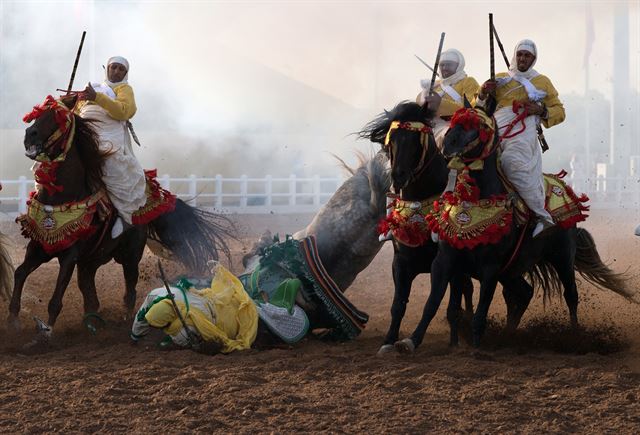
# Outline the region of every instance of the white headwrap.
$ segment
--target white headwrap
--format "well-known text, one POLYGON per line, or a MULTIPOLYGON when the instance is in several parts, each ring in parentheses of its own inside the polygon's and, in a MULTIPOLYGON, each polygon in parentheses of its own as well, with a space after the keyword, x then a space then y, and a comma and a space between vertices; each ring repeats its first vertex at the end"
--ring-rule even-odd
POLYGON ((123 84, 127 84, 128 82, 129 63, 126 58, 119 56, 115 56, 108 59, 107 64, 107 68, 105 71, 105 83, 112 88, 118 85, 123 84), (118 82, 110 82, 108 76, 108 66, 113 63, 118 63, 124 65, 127 70, 127 72, 122 80, 118 82))
POLYGON ((547 96, 546 92, 538 89, 529 81, 540 74, 533 68, 537 60, 537 48, 534 42, 528 39, 524 39, 516 44, 507 77, 497 79, 498 86, 502 86, 512 80, 515 80, 525 87, 528 96, 531 101, 540 101, 547 96), (533 62, 527 70, 523 72, 518 70, 517 61, 517 51, 527 51, 534 56, 533 62))
POLYGON ((535 70, 533 68, 538 58, 536 44, 532 40, 524 39, 516 44, 510 66, 509 71, 509 75, 513 77, 516 76, 524 77, 530 80, 531 79, 540 74, 535 70), (518 71, 517 60, 517 51, 527 51, 533 55, 534 59, 528 70, 524 72, 518 71))
MULTIPOLYGON (((456 62, 457 64, 456 72, 450 76, 436 82, 436 85, 439 84, 443 86, 451 86, 468 76, 464 70, 465 66, 465 60, 461 52, 455 49, 449 49, 442 52, 440 58, 440 62, 447 61, 456 62)), ((430 85, 430 80, 422 80, 421 85, 423 88, 428 90, 430 85)))
POLYGON ((441 53, 440 62, 449 61, 457 63, 457 68, 454 74, 448 77, 441 80, 440 83, 444 86, 453 85, 468 76, 464 70, 465 66, 465 60, 461 52, 455 49, 449 49, 441 53))

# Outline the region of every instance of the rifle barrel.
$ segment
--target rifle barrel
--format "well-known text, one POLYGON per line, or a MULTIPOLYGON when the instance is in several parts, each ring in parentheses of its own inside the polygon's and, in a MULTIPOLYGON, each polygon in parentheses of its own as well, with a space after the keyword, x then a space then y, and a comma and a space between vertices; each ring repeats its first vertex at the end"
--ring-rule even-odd
POLYGON ((495 80, 495 65, 494 48, 494 44, 493 21, 493 14, 489 12, 489 26, 490 48, 490 77, 492 81, 495 80))
POLYGON ((433 68, 433 72, 430 87, 430 95, 433 95, 433 89, 435 85, 436 78, 440 60, 440 56, 442 51, 445 34, 443 31, 440 38, 439 46, 435 62, 433 68))
POLYGON ((71 91, 75 77, 79 61, 80 56, 82 51, 83 45, 85 39, 86 33, 86 31, 83 31, 80 44, 77 52, 69 84, 67 90, 66 95, 69 95, 71 91))

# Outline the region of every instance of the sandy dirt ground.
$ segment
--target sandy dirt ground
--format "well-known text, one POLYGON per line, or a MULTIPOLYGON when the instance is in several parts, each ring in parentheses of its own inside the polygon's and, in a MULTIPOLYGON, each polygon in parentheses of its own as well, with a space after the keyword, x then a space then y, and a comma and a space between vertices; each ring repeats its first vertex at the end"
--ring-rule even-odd
MULTIPOLYGON (((457 348, 449 348, 444 304, 416 355, 410 357, 393 354, 381 359, 375 355, 388 326, 393 289, 390 272, 393 253, 388 244, 348 290, 349 298, 372 317, 363 334, 353 342, 337 344, 310 337, 292 348, 263 351, 252 350, 229 355, 205 356, 189 351, 160 352, 152 343, 133 346, 128 342, 128 322, 124 321, 122 272, 116 264, 109 264, 98 272, 98 287, 107 328, 92 336, 81 326, 82 300, 74 281, 66 293, 63 311, 54 330, 55 342, 45 354, 25 355, 16 349, 32 336, 32 314, 44 318, 57 271, 57 262, 44 265, 31 276, 24 291, 22 319, 25 333, 12 337, 1 325, 0 366, 0 433, 48 432, 193 432, 254 433, 275 432, 398 433, 478 433, 601 432, 637 433, 640 426, 640 307, 581 281, 579 315, 584 329, 570 332, 563 298, 557 298, 545 307, 540 294, 536 296, 516 337, 506 337, 500 326, 506 315, 499 289, 491 310, 492 322, 481 352, 475 352, 464 342, 457 348)), ((640 287, 639 238, 632 235, 640 215, 622 210, 608 213, 595 212, 583 226, 593 233, 602 256, 616 271, 627 271, 632 287, 640 287)), ((305 226, 311 216, 237 216, 246 246, 267 227, 282 234, 305 226)), ((428 275, 417 279, 401 333, 406 337, 415 326, 428 293, 428 275)), ((148 252, 142 262, 138 304, 147 291, 159 286, 154 257, 148 252)), ((16 232, 15 225, 4 222, 0 228, 16 242, 12 251, 16 265, 23 255, 25 242, 16 232)), ((243 246, 235 244, 235 271, 239 271, 243 246)))

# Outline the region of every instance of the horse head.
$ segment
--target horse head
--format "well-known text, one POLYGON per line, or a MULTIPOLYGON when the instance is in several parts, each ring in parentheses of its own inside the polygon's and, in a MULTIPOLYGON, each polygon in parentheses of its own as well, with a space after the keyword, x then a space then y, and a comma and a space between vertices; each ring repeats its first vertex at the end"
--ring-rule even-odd
POLYGON ((35 106, 32 111, 23 117, 23 121, 27 123, 33 122, 33 124, 26 128, 24 142, 26 156, 32 160, 49 161, 62 160, 73 140, 73 133, 75 129, 75 116, 69 107, 73 107, 76 99, 58 100, 49 95, 42 104, 35 106))
POLYGON ((359 136, 381 144, 390 161, 392 183, 395 191, 399 192, 416 178, 425 168, 427 164, 426 158, 429 147, 435 145, 431 129, 431 121, 435 113, 424 106, 411 102, 402 102, 390 111, 385 111, 364 127, 359 136))
POLYGON ((495 120, 487 115, 483 110, 479 109, 473 108, 465 101, 465 107, 462 108, 455 112, 450 124, 450 128, 446 134, 443 143, 443 155, 447 160, 451 160, 455 158, 459 159, 464 163, 477 160, 482 160, 495 150, 497 144, 497 140, 495 120))

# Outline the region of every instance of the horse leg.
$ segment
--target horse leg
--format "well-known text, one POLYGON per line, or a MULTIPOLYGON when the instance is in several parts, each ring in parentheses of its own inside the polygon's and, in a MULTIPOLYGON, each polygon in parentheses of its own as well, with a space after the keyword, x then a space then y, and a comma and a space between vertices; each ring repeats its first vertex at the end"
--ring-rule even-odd
POLYGON ((79 264, 78 267, 77 280, 79 288, 83 296, 84 302, 84 309, 85 315, 89 313, 97 313, 100 306, 96 291, 95 276, 99 265, 91 264, 79 264))
POLYGON ((466 282, 469 278, 465 275, 456 274, 452 279, 450 285, 450 298, 446 316, 450 326, 450 346, 458 346, 458 328, 460 319, 462 316, 462 310, 461 306, 463 293, 465 289, 466 282))
POLYGON ((19 314, 21 307, 21 298, 24 285, 28 276, 42 264, 49 261, 52 257, 45 253, 39 244, 32 241, 27 246, 24 260, 22 264, 16 268, 14 275, 14 287, 9 307, 9 315, 7 320, 9 328, 15 332, 19 331, 21 327, 19 319, 19 314))
POLYGON ((571 325, 574 329, 578 327, 578 321, 577 312, 579 296, 577 290, 574 265, 575 267, 576 244, 575 237, 569 237, 569 232, 560 233, 565 237, 556 239, 555 248, 552 255, 549 260, 557 272, 558 276, 564 287, 564 296, 569 312, 571 325))
POLYGON ((136 289, 139 277, 139 267, 137 261, 128 261, 122 264, 125 281, 126 289, 124 297, 124 303, 126 310, 126 319, 132 319, 134 312, 137 292, 136 289))
POLYGON ((405 314, 411 290, 412 283, 418 273, 409 266, 410 261, 403 257, 396 251, 394 257, 392 269, 394 285, 394 296, 391 308, 391 322, 383 344, 379 350, 377 355, 382 355, 393 350, 393 344, 398 340, 400 327, 403 318, 405 314))
POLYGON ((59 265, 59 272, 54 293, 48 305, 48 312, 49 316, 48 321, 48 326, 53 327, 62 308, 62 300, 71 278, 77 262, 78 253, 76 248, 73 245, 70 249, 58 257, 59 265))
POLYGON ((504 279, 500 281, 503 287, 503 295, 507 308, 507 332, 514 332, 517 328, 533 296, 534 291, 532 286, 521 276, 517 276, 519 277, 504 279))
POLYGON ((453 255, 444 256, 445 249, 441 248, 438 253, 431 266, 431 291, 423 310, 422 318, 410 338, 405 339, 395 343, 396 349, 402 353, 412 353, 422 342, 428 326, 435 315, 440 305, 450 279, 453 273, 453 255))
POLYGON ((498 270, 495 268, 497 270, 489 270, 485 269, 481 282, 479 302, 473 318, 472 327, 472 342, 474 347, 479 347, 481 339, 485 331, 489 308, 492 301, 497 283, 498 270))
POLYGON ((469 275, 465 274, 461 279, 462 293, 464 297, 465 305, 465 311, 464 316, 470 320, 471 320, 474 311, 473 306, 473 293, 474 289, 472 281, 469 275))
POLYGON ((139 264, 142 258, 147 238, 146 233, 146 226, 136 226, 135 231, 131 231, 126 241, 121 243, 120 248, 113 258, 122 265, 125 282, 125 288, 124 303, 126 310, 126 318, 131 319, 134 313, 136 298, 136 288, 139 277, 139 264))

